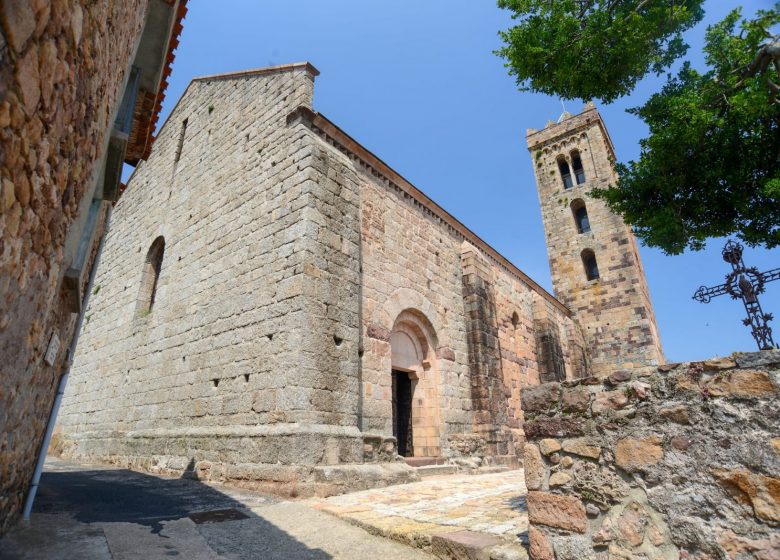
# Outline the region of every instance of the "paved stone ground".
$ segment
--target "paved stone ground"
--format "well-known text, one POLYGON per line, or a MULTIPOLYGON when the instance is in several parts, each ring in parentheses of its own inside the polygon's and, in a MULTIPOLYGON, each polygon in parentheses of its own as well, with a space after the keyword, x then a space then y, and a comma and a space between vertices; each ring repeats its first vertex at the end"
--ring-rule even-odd
POLYGON ((437 535, 461 536, 468 533, 479 540, 491 548, 490 558, 526 558, 525 552, 520 543, 527 540, 528 524, 524 475, 522 469, 505 472, 479 475, 452 475, 427 478, 420 482, 347 494, 324 499, 307 500, 313 507, 330 513, 364 528, 370 532, 429 550, 437 535))
POLYGON ((329 559, 358 560, 375 557, 406 560, 432 560, 430 555, 402 544, 371 535, 358 527, 316 510, 301 502, 290 502, 258 493, 202 483, 194 480, 169 478, 91 465, 79 465, 49 458, 30 525, 19 524, 0 540, 0 560, 148 560, 174 558, 193 560, 325 560, 329 559), (224 512, 199 516, 198 512, 224 512))

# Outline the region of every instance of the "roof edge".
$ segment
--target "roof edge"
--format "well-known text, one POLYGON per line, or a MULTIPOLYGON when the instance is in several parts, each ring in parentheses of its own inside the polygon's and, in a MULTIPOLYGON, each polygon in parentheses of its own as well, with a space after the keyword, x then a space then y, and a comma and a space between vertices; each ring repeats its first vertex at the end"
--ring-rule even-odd
POLYGON ((217 80, 253 76, 301 69, 305 70, 314 76, 320 75, 319 70, 307 61, 272 66, 229 72, 193 77, 191 81, 217 80))
POLYGON ((386 178, 458 232, 467 240, 483 251, 499 264, 568 316, 572 316, 571 310, 480 237, 425 194, 378 157, 321 114, 305 106, 299 106, 288 115, 287 120, 288 126, 300 120, 307 126, 315 127, 334 140, 342 148, 386 178))

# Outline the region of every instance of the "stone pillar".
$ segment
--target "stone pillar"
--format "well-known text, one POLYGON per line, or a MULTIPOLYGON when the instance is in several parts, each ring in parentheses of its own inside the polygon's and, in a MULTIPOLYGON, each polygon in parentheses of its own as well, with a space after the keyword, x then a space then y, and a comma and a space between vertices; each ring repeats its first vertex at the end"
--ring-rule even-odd
POLYGON ((508 396, 503 380, 492 268, 474 247, 464 242, 461 253, 463 295, 466 318, 466 330, 474 423, 475 431, 486 439, 488 455, 514 460, 514 447, 511 433, 507 427, 508 396))
POLYGON ((780 350, 698 362, 616 371, 603 380, 593 377, 558 383, 549 383, 525 390, 523 397, 527 440, 524 451, 528 500, 530 555, 533 560, 567 560, 648 558, 669 560, 681 558, 760 559, 780 556, 780 407, 780 350))

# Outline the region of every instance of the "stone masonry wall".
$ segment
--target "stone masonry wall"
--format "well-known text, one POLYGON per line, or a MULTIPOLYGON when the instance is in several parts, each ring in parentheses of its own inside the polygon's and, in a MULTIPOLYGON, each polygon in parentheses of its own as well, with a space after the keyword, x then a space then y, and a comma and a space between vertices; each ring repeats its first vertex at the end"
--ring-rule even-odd
POLYGON ((575 318, 583 328, 588 350, 590 371, 597 376, 607 375, 616 368, 621 369, 663 363, 664 359, 651 301, 635 238, 620 216, 612 213, 603 201, 592 198, 589 193, 595 188, 604 188, 616 181, 612 144, 600 115, 593 104, 587 104, 582 113, 574 116, 565 113, 560 123, 550 123, 543 131, 528 130, 527 142, 532 157, 545 231, 551 273, 555 295, 573 312, 575 318), (594 251, 600 275, 598 279, 587 279, 581 255, 584 250, 594 251), (572 204, 585 204, 591 231, 579 233, 575 221, 572 204), (558 163, 561 158, 567 162, 572 175, 573 186, 565 189, 558 163), (574 175, 573 156, 579 152, 586 181, 578 185, 574 175))
POLYGON ((310 106, 316 70, 307 63, 251 72, 201 78, 193 81, 160 132, 152 156, 137 169, 115 211, 61 415, 55 448, 66 456, 168 473, 195 472, 202 480, 222 480, 297 493, 328 493, 341 483, 317 467, 363 462, 363 443, 358 426, 358 213, 355 175, 306 128, 285 119, 296 106, 310 106), (152 311, 139 313, 136 304, 150 246, 161 235, 166 243, 152 311))
POLYGON ((487 443, 492 444, 491 456, 507 455, 507 461, 517 460, 513 440, 522 443, 520 395, 523 388, 539 383, 534 324, 536 318, 543 318, 559 332, 569 377, 580 370, 581 353, 569 350, 578 331, 565 312, 503 265, 499 264, 449 222, 422 197, 416 198, 399 185, 404 180, 320 115, 311 115, 312 125, 332 149, 346 154, 359 178, 361 219, 360 265, 361 269, 361 315, 362 333, 360 359, 361 394, 361 425, 363 432, 392 435, 391 352, 390 338, 397 321, 410 313, 417 317, 420 324, 427 325, 420 334, 433 349, 433 355, 421 362, 414 400, 420 414, 413 418, 416 455, 454 457, 468 454, 464 450, 473 448, 475 457, 484 458, 487 443), (492 296, 490 356, 475 351, 482 338, 469 338, 470 320, 469 293, 463 289, 468 279, 467 263, 479 261, 492 296), (497 439, 475 441, 472 435, 489 425, 494 432, 505 432, 500 447, 497 439), (490 373, 480 378, 481 369, 469 361, 478 354, 484 359, 490 373), (484 387, 486 398, 477 403, 473 395, 484 387))
POLYGON ((60 287, 71 256, 65 253, 66 238, 84 204, 88 204, 97 166, 102 156, 114 111, 143 25, 147 1, 95 2, 84 0, 0 1, 0 233, 0 299, 3 309, 0 319, 0 488, 0 533, 10 525, 21 506, 41 442, 75 322, 60 287), (43 357, 53 333, 62 343, 52 366, 44 362, 43 357))
POLYGON ((604 380, 593 378, 541 385, 525 391, 523 397, 528 441, 524 455, 528 493, 530 551, 532 560, 642 559, 691 559, 768 560, 780 557, 780 351, 774 350, 704 361, 616 371, 604 380))

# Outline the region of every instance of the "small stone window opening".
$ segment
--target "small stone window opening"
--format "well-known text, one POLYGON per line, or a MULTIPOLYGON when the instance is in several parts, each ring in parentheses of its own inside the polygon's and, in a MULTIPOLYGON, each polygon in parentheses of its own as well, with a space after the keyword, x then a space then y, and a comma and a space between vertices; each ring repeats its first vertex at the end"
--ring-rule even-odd
POLYGON ((586 178, 584 170, 579 153, 575 151, 571 153, 572 159, 572 165, 575 173, 576 181, 578 185, 582 184, 586 182, 586 178))
POLYGON ((588 280, 594 280, 599 278, 599 272, 595 255, 593 251, 589 249, 585 249, 581 254, 581 256, 587 279, 588 280))
POLYGON ((185 118, 182 122, 180 133, 175 154, 174 161, 174 167, 178 164, 182 152, 188 121, 189 120, 185 118))
POLYGON ((577 230, 579 234, 587 233, 591 231, 588 215, 584 201, 581 199, 577 199, 571 203, 571 207, 577 230))
POLYGON ((511 321, 514 328, 518 328, 517 327, 519 323, 519 314, 515 311, 514 311, 511 318, 511 321))
POLYGON ((559 169, 565 189, 569 189, 573 186, 573 182, 572 177, 569 166, 565 159, 562 157, 558 159, 558 165, 559 169))
POLYGON ((163 259, 165 246, 164 238, 160 235, 152 244, 148 250, 144 264, 139 293, 137 300, 136 310, 138 316, 145 316, 152 312, 155 301, 157 287, 163 259))

